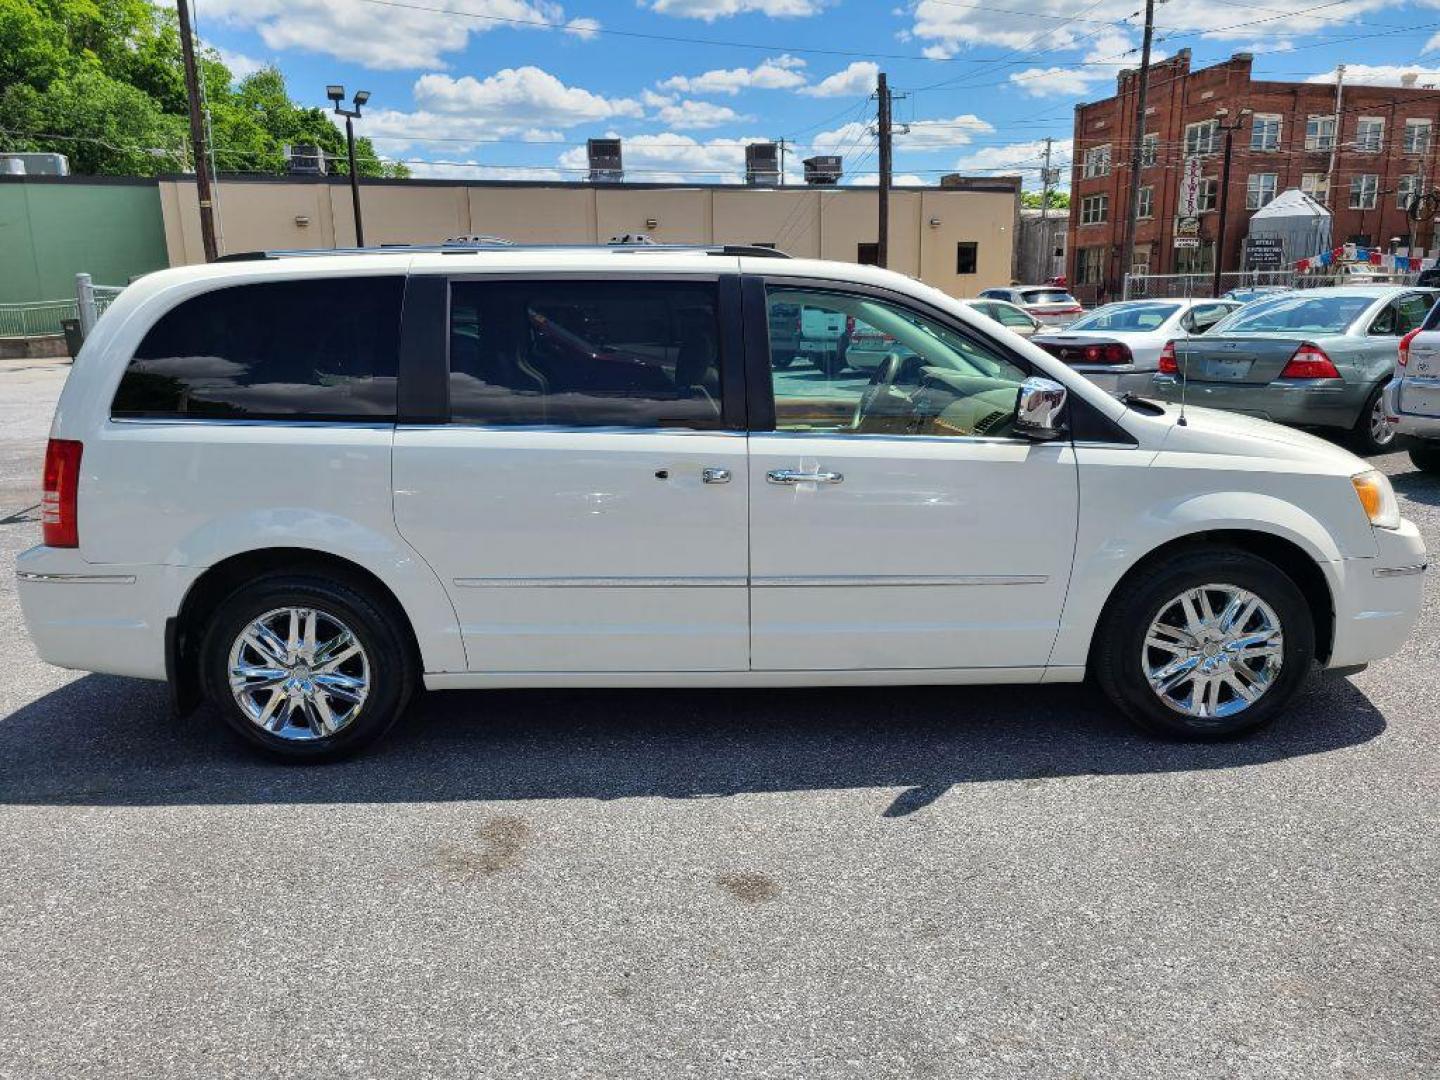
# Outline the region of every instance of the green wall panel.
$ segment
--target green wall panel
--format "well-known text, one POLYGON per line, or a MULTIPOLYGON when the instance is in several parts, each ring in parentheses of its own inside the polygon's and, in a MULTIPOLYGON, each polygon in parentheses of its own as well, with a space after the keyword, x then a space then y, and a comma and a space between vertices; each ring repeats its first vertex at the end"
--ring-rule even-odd
POLYGON ((123 285, 136 276, 168 265, 158 188, 153 184, 103 184, 0 182, 0 303, 58 299, 74 296, 74 274, 87 271, 98 285, 123 285))

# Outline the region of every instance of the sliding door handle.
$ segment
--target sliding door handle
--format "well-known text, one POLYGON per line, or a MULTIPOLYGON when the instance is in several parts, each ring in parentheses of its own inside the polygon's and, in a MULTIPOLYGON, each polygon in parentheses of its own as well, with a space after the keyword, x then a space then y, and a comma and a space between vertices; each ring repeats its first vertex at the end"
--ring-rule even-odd
POLYGON ((807 473, 798 471, 781 469, 767 472, 767 481, 774 484, 793 485, 804 483, 831 484, 837 484, 843 481, 843 474, 835 472, 821 471, 807 473))

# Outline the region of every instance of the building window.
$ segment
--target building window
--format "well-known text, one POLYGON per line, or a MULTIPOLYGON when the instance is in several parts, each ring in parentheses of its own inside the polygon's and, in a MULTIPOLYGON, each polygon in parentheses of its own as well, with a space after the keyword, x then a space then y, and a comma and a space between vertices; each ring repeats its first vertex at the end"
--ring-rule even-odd
POLYGON ((1142 168, 1152 167, 1156 164, 1159 138, 1158 133, 1149 133, 1142 136, 1141 153, 1141 164, 1142 168))
POLYGON ((1416 118, 1405 120, 1402 149, 1405 154, 1424 154, 1429 152, 1430 147, 1432 122, 1428 119, 1416 118))
POLYGON ((1251 149, 1257 151, 1272 151, 1278 149, 1280 144, 1282 117, 1277 114, 1258 114, 1253 117, 1251 125, 1251 149))
POLYGON ((1305 144, 1305 150, 1310 151, 1328 151, 1333 148, 1335 137, 1335 118, 1331 115, 1312 115, 1307 118, 1305 144))
POLYGON ((1187 125, 1185 130, 1184 147, 1186 155, 1208 154, 1217 152, 1220 146, 1219 122, 1213 119, 1187 125))
POLYGON ((1352 180, 1350 187, 1349 208, 1367 210, 1376 208, 1379 187, 1377 174, 1363 174, 1355 176, 1352 180))
POLYGON ((1103 281, 1104 271, 1105 247, 1090 247, 1077 249, 1076 270, 1076 277, 1077 283, 1091 285, 1099 284, 1103 281))
POLYGON ((1357 122, 1355 144, 1355 150, 1359 152, 1375 153, 1382 149, 1384 132, 1384 118, 1368 117, 1360 117, 1357 122))
POLYGON ((1213 211, 1217 208, 1218 186, 1218 180, 1214 177, 1201 179, 1197 200, 1197 212, 1203 212, 1213 211))
POLYGON ((956 274, 977 274, 978 256, 978 242, 969 242, 958 242, 956 249, 956 274))
POLYGON ((878 265, 879 260, 878 243, 862 243, 857 243, 857 254, 856 261, 861 265, 878 265))
POLYGON ((1271 173, 1250 174, 1247 183, 1246 209, 1257 210, 1265 206, 1275 198, 1279 174, 1271 173))
POLYGON ((1211 273, 1214 267, 1214 245, 1212 241, 1205 240, 1196 248, 1181 248, 1176 250, 1175 269, 1177 273, 1188 274, 1211 273))
POLYGON ((1399 177, 1396 190, 1398 207, 1402 210, 1407 210, 1411 198, 1420 188, 1420 176, 1412 174, 1399 177))
POLYGON ((1315 172, 1302 173, 1301 188, 1302 192, 1319 202, 1324 203, 1328 195, 1328 174, 1315 172))
POLYGON ((1109 175, 1111 160, 1111 148, 1109 144, 1092 147, 1085 151, 1083 175, 1085 179, 1109 175))
POLYGON ((1152 186, 1143 186, 1138 189, 1137 208, 1137 217, 1141 219, 1153 218, 1153 200, 1154 190, 1152 186))
POLYGON ((1104 223, 1107 219, 1108 213, 1108 194, 1087 195, 1081 199, 1081 210, 1080 223, 1084 225, 1104 223))

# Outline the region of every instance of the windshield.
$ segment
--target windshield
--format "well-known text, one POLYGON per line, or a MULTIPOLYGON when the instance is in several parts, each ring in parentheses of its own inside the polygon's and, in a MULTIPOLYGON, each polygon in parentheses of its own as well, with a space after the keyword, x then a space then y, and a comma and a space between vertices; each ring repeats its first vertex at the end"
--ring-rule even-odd
POLYGON ((1099 309, 1071 324, 1066 331, 1099 330, 1114 332, 1145 332, 1157 329, 1180 309, 1177 304, 1149 303, 1125 303, 1110 305, 1099 309))
POLYGON ((1020 295, 1023 303, 1030 304, 1046 304, 1050 303, 1079 305, 1077 301, 1066 291, 1057 289, 1031 289, 1022 291, 1020 295))
POLYGON ((1215 327, 1212 333, 1344 333, 1375 301, 1377 297, 1360 295, 1309 296, 1302 294, 1288 294, 1277 298, 1256 301, 1244 307, 1215 327))

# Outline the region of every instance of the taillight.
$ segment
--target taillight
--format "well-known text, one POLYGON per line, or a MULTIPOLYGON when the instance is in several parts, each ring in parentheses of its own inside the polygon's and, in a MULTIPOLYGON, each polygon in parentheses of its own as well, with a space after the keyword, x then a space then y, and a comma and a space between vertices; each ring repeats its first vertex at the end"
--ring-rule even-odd
POLYGON ((1158 372, 1162 374, 1178 374, 1179 370, 1174 340, 1165 343, 1160 354, 1158 364, 1158 372))
POLYGON ((49 439, 43 469, 43 488, 41 506, 42 540, 47 547, 78 548, 77 496, 83 443, 72 440, 49 439))
POLYGON ((1083 352, 1083 360, 1090 363, 1125 364, 1130 362, 1132 358, 1130 350, 1123 343, 1105 343, 1086 346, 1083 352))
POLYGON ((1319 346, 1308 342, 1302 344, 1292 356, 1280 374, 1280 378, 1301 379, 1309 379, 1340 378, 1339 372, 1329 357, 1319 346))
POLYGON ((1399 366, 1403 368, 1407 366, 1409 361, 1409 351, 1412 340, 1420 333, 1422 328, 1416 328, 1405 335, 1401 340, 1399 344, 1399 366))

